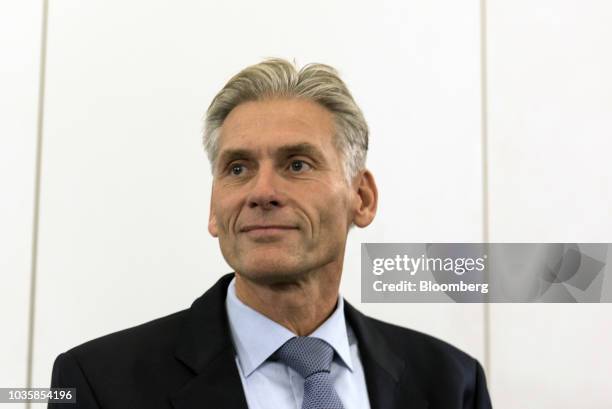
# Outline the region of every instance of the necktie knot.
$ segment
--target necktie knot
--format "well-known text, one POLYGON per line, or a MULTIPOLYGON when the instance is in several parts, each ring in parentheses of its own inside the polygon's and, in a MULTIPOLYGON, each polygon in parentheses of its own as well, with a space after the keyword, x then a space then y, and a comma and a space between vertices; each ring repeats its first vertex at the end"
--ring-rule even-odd
POLYGON ((313 337, 295 337, 290 339, 277 350, 274 355, 277 359, 284 363, 306 378, 316 373, 325 372, 329 372, 334 353, 333 349, 328 343, 321 339, 313 337))
POLYGON ((302 409, 344 409, 343 405, 333 386, 330 376, 330 369, 334 354, 334 350, 328 343, 321 339, 313 337, 294 337, 281 346, 273 355, 274 358, 286 364, 304 377, 304 391, 302 409))

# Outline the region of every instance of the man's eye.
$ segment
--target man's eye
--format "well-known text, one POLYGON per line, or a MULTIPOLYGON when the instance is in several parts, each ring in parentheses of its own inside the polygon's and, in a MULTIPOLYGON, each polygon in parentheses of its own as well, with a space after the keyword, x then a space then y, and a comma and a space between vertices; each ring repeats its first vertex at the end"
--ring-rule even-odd
POLYGON ((298 173, 303 171, 308 170, 311 168, 309 164, 302 160, 293 160, 292 162, 291 160, 290 168, 292 172, 294 172, 298 173))
POLYGON ((244 165, 242 164, 235 164, 230 167, 230 173, 233 175, 237 175, 235 176, 242 174, 244 170, 244 165))

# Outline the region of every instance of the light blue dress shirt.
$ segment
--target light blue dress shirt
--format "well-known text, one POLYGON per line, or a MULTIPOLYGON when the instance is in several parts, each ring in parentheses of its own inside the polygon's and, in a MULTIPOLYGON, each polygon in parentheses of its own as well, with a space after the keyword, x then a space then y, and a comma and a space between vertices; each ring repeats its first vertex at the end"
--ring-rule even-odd
MULTIPOLYGON (((236 351, 236 362, 249 409, 301 409, 303 397, 304 379, 296 372, 283 363, 267 360, 274 352, 295 334, 286 328, 246 305, 237 298, 235 291, 235 278, 228 287, 226 305, 232 337, 236 351)), ((345 321, 342 297, 339 297, 336 309, 330 317, 310 335, 324 340, 334 348, 335 354, 330 370, 330 376, 336 391, 343 403, 345 409, 370 409, 364 373, 359 356, 357 341, 351 329, 345 321)))

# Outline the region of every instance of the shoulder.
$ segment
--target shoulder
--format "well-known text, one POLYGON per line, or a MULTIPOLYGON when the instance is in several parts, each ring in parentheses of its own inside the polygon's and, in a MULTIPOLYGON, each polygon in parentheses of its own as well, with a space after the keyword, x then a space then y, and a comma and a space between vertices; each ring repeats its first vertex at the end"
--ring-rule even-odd
POLYGON ((376 328, 389 345, 389 347, 404 357, 427 357, 429 362, 447 362, 448 365, 457 365, 461 366, 473 364, 474 358, 454 345, 433 336, 411 329, 392 324, 370 317, 365 317, 369 322, 372 327, 376 328))
POLYGON ((96 338, 74 347, 59 355, 54 362, 53 377, 56 381, 62 378, 84 377, 94 384, 97 378, 105 382, 112 382, 111 379, 125 379, 126 375, 139 373, 144 374, 150 373, 156 367, 177 368, 174 353, 179 335, 188 310, 184 310, 129 328, 96 338))
POLYGON ((175 358, 175 352, 182 327, 188 310, 183 310, 161 318, 88 341, 60 354, 54 362, 51 383, 53 387, 76 387, 80 392, 80 400, 84 407, 96 407, 101 406, 120 407, 131 401, 134 406, 143 399, 148 400, 163 399, 166 395, 190 378, 190 371, 175 358))
POLYGON ((180 329, 188 310, 184 310, 132 327, 125 329, 88 341, 69 350, 67 353, 78 358, 91 356, 95 356, 101 359, 111 354, 115 359, 119 356, 129 354, 144 354, 153 352, 155 350, 162 350, 171 348, 175 345, 180 329))
POLYGON ((386 362, 389 367, 402 366, 419 374, 419 378, 432 380, 446 378, 451 382, 455 379, 474 378, 480 369, 480 365, 476 359, 455 346, 438 338, 418 331, 382 321, 365 315, 349 305, 347 311, 347 317, 353 329, 357 332, 360 351, 366 350, 382 362, 386 362), (399 364, 393 362, 403 362, 399 364))
POLYGON ((224 304, 227 285, 233 276, 226 275, 221 278, 188 308, 154 320, 88 341, 69 350, 59 356, 55 363, 61 367, 63 362, 79 364, 83 370, 109 372, 131 371, 132 374, 161 368, 172 369, 179 365, 176 355, 177 349, 181 346, 195 352, 190 355, 196 354, 203 348, 217 345, 216 338, 223 336, 225 315, 224 304), (215 338, 209 334, 220 335, 215 338))
POLYGON ((449 343, 432 336, 414 330, 383 322, 379 320, 363 316, 364 326, 370 331, 376 333, 377 345, 363 345, 364 348, 377 348, 386 350, 385 355, 388 359, 392 359, 403 362, 402 374, 399 378, 402 385, 411 385, 429 400, 431 407, 491 408, 490 398, 487 390, 485 373, 480 363, 473 357, 449 343))

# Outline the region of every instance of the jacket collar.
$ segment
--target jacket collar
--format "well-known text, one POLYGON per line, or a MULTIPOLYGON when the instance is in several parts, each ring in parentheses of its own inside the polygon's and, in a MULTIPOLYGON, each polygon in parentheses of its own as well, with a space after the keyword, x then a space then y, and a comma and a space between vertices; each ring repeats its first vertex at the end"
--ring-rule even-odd
MULTIPOLYGON (((414 373, 410 365, 405 362, 401 351, 396 350, 387 340, 386 336, 380 331, 379 327, 382 323, 368 317, 357 310, 347 302, 345 302, 345 315, 359 342, 359 352, 365 375, 371 409, 388 409, 409 407, 413 409, 424 409, 428 407, 427 399, 417 387, 418 374, 414 373)), ((411 348, 407 344, 404 348, 411 348)))
POLYGON ((192 409, 204 407, 204 403, 214 408, 241 409, 248 409, 240 378, 235 361, 235 351, 231 341, 228 318, 225 309, 226 290, 234 274, 228 274, 220 278, 215 285, 193 303, 187 314, 182 326, 175 354, 176 358, 184 364, 196 375, 170 399, 176 409, 192 409))
MULTIPOLYGON (((183 323, 175 354, 176 358, 193 372, 194 377, 170 398, 176 409, 190 409, 201 408, 204 402, 213 407, 221 407, 229 409, 248 409, 235 359, 236 353, 231 340, 229 324, 225 307, 227 288, 234 275, 229 273, 220 278, 214 286, 192 304, 183 323)), ((414 381, 416 374, 411 374, 399 352, 394 350, 378 327, 376 321, 367 317, 345 302, 345 315, 354 332, 359 344, 359 349, 366 380, 371 409, 389 409, 409 406, 416 409, 423 409, 427 407, 426 401, 417 388, 414 381), (400 385, 400 380, 407 380, 400 385)))

